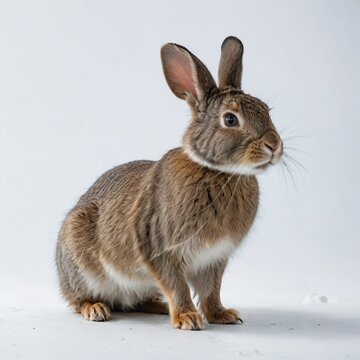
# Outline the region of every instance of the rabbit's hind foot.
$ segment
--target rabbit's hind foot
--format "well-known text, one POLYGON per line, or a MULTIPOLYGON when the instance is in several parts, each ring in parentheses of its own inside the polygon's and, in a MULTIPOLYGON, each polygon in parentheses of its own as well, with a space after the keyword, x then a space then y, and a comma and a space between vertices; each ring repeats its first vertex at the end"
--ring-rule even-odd
POLYGON ((101 321, 106 321, 110 320, 111 316, 110 308, 106 305, 105 304, 100 302, 94 303, 93 303, 86 302, 81 305, 79 309, 81 314, 85 320, 103 322, 101 321))

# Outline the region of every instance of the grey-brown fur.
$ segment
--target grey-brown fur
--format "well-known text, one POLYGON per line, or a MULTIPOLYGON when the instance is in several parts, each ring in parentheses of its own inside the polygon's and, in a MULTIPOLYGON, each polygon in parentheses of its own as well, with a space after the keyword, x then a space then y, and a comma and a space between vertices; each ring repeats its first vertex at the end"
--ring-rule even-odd
POLYGON ((221 280, 229 257, 250 229, 257 211, 259 192, 255 174, 277 161, 282 153, 282 143, 270 119, 268 107, 261 101, 244 93, 240 88, 242 68, 242 44, 238 39, 231 37, 224 40, 219 74, 221 87, 217 88, 213 79, 203 63, 186 49, 175 44, 167 44, 162 49, 162 61, 166 78, 174 94, 188 102, 193 114, 191 123, 185 133, 182 147, 170 151, 159 161, 137 161, 118 166, 102 175, 84 195, 66 217, 59 235, 56 257, 61 289, 66 300, 88 320, 102 321, 109 319, 111 309, 132 309, 160 313, 170 312, 172 324, 177 328, 194 330, 202 328, 202 319, 191 299, 189 285, 193 287, 198 295, 203 313, 210 323, 236 323, 241 320, 236 310, 223 308, 220 299, 221 280), (226 128, 221 119, 228 110, 242 119, 242 126, 226 128), (159 299, 162 294, 166 298, 169 307, 159 299))

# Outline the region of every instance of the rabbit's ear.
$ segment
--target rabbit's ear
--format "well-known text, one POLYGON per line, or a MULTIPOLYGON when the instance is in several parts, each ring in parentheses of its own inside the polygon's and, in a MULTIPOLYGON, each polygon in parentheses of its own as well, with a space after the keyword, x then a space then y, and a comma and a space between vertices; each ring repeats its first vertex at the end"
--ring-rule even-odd
POLYGON ((219 84, 219 88, 223 88, 227 86, 231 86, 235 88, 241 88, 242 67, 243 45, 241 41, 237 38, 232 36, 228 36, 223 42, 221 48, 221 56, 219 68, 218 72, 219 84))
POLYGON ((216 88, 216 84, 212 76, 204 64, 186 48, 176 44, 168 43, 161 48, 161 57, 164 74, 169 87, 176 96, 182 99, 190 100, 195 98, 199 101, 203 100, 212 89, 216 88))

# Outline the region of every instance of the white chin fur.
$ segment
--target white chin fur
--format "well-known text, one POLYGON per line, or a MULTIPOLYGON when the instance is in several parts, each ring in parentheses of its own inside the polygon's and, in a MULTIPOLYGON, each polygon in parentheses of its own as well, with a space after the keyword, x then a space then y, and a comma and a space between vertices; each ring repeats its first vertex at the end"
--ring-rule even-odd
POLYGON ((245 175, 257 175, 263 173, 266 169, 255 168, 251 166, 245 164, 231 165, 226 165, 220 164, 216 165, 212 164, 196 155, 193 151, 189 146, 185 145, 184 147, 184 151, 189 158, 193 161, 200 165, 208 168, 214 170, 232 174, 245 175))

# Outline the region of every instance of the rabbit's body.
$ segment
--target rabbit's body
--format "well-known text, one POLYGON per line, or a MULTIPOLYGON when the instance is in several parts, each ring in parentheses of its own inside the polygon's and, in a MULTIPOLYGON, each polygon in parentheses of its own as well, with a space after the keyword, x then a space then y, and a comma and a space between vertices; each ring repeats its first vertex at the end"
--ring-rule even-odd
POLYGON ((231 36, 223 42, 219 71, 219 87, 215 82, 205 65, 185 48, 175 44, 166 44, 161 51, 163 69, 167 82, 176 96, 186 100, 192 110, 192 120, 184 135, 182 147, 169 151, 160 161, 137 161, 116 167, 99 178, 67 216, 60 232, 57 248, 57 265, 62 293, 69 303, 88 320, 100 321, 109 319, 111 309, 130 309, 158 313, 170 313, 172 325, 177 328, 195 330, 202 328, 202 319, 191 299, 190 286, 196 291, 204 315, 210 323, 233 324, 241 321, 237 311, 223 308, 220 298, 221 280, 229 258, 251 227, 257 210, 259 195, 258 183, 255 176, 279 161, 283 151, 282 142, 270 118, 268 106, 258 99, 244 93, 241 89, 242 59, 243 47, 241 41, 231 36), (166 298, 168 305, 160 300, 161 295, 166 298))
MULTIPOLYGON (((79 307, 84 300, 103 302, 117 308, 134 308, 147 300, 157 297, 161 290, 151 270, 152 262, 161 262, 164 257, 176 257, 183 265, 183 269, 190 282, 196 283, 196 275, 217 263, 226 261, 236 248, 250 227, 256 213, 258 198, 257 180, 254 176, 247 177, 222 173, 210 170, 195 163, 180 148, 170 151, 160 162, 142 161, 133 162, 119 166, 107 172, 84 194, 65 220, 58 244, 57 261, 61 278, 61 285, 65 296, 75 307, 79 307), (170 176, 175 170, 177 175, 177 182, 170 176), (179 223, 179 217, 185 220, 179 223)), ((199 292, 204 289, 194 287, 199 292)), ((171 265, 167 271, 172 272, 171 265)))

